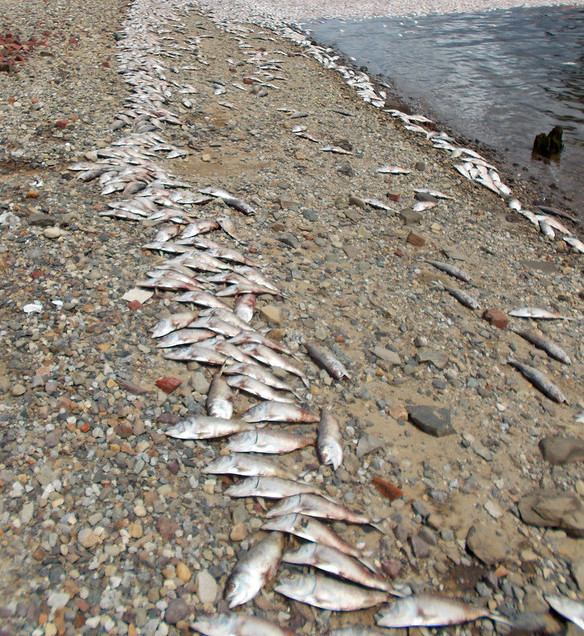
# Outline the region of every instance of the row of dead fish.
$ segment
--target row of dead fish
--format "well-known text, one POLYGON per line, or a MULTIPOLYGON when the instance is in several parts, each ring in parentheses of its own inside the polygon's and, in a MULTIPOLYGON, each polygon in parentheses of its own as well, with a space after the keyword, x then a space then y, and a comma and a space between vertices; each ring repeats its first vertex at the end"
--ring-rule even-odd
MULTIPOLYGON (((155 164, 157 158, 183 157, 184 151, 165 142, 160 133, 166 124, 180 125, 180 119, 164 106, 174 90, 189 95, 196 90, 168 79, 161 55, 176 61, 186 50, 205 64, 197 48, 201 38, 191 38, 181 50, 162 49, 162 41, 173 41, 161 24, 166 21, 179 31, 180 10, 189 9, 190 2, 171 0, 162 6, 149 0, 138 0, 131 5, 120 46, 120 71, 133 90, 116 120, 115 128, 130 128, 130 134, 100 152, 91 164, 74 166, 84 181, 100 178, 103 194, 122 193, 126 200, 110 204, 108 215, 153 225, 168 222, 145 248, 173 256, 151 271, 140 285, 149 288, 182 292, 175 300, 201 307, 161 319, 152 329, 152 336, 170 359, 194 360, 221 368, 212 380, 207 398, 207 416, 191 416, 164 432, 178 439, 228 438, 225 452, 202 469, 205 474, 229 474, 244 478, 224 491, 230 497, 258 497, 278 502, 267 511, 262 529, 269 534, 240 557, 229 578, 224 592, 231 609, 249 602, 276 574, 281 563, 312 568, 280 576, 273 589, 286 597, 326 609, 346 611, 385 603, 391 595, 400 596, 407 590, 388 584, 359 548, 348 543, 326 524, 328 520, 377 526, 377 521, 349 509, 307 481, 298 481, 288 468, 265 455, 284 455, 315 444, 320 460, 336 469, 342 462, 341 430, 329 407, 317 417, 298 403, 297 396, 302 389, 282 379, 279 369, 309 385, 305 372, 293 359, 290 350, 250 327, 258 294, 282 296, 282 292, 257 269, 257 264, 240 252, 202 235, 219 230, 237 241, 237 232, 228 217, 202 219, 187 206, 201 205, 216 197, 243 214, 253 214, 253 207, 224 190, 207 187, 194 196, 186 185, 155 164), (242 391, 262 400, 234 419, 234 390, 242 391), (286 550, 286 536, 299 547, 286 550), (237 299, 232 307, 226 300, 234 295, 237 299), (339 578, 316 573, 313 568, 339 578)), ((481 608, 432 596, 409 596, 380 609, 377 624, 384 627, 447 625, 490 615, 481 608)), ((264 620, 240 613, 197 619, 192 628, 209 635, 283 634, 291 632, 264 620)), ((307 354, 339 381, 350 377, 347 369, 327 349, 306 343, 307 354)), ((376 95, 366 76, 349 73, 348 79, 357 85, 363 97, 380 107, 384 96, 376 95)), ((257 54, 254 61, 263 72, 280 70, 279 59, 257 54)), ((330 633, 362 633, 357 627, 330 633)))

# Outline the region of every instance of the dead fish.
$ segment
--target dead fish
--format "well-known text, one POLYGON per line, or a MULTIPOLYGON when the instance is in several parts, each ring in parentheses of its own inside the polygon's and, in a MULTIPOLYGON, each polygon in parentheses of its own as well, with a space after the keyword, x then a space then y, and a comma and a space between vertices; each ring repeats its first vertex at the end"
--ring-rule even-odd
POLYGON ((425 260, 425 262, 446 273, 464 282, 470 283, 471 281, 470 277, 465 273, 459 269, 446 263, 438 261, 430 260, 425 260))
POLYGON ((324 152, 330 152, 336 154, 352 155, 353 153, 352 152, 340 147, 331 145, 327 145, 320 148, 320 150, 324 152))
POLYGON ((168 348, 188 344, 192 344, 206 340, 215 336, 215 332, 207 329, 183 328, 172 332, 161 338, 156 344, 157 348, 168 348))
POLYGON ((289 404, 277 401, 265 401, 249 409, 242 415, 242 419, 249 422, 275 421, 282 422, 311 423, 319 421, 319 418, 303 408, 295 404, 289 404))
POLYGON ((171 226, 160 228, 157 233, 154 239, 155 242, 161 241, 162 242, 167 241, 176 236, 179 230, 178 225, 171 225, 171 226))
POLYGON ((578 221, 575 218, 564 212, 555 208, 554 208, 548 206, 535 204, 539 209, 546 214, 553 215, 562 218, 566 219, 578 225, 578 221))
POLYGON ((362 588, 317 574, 293 574, 281 578, 274 587, 275 591, 291 599, 324 609, 335 611, 354 611, 377 605, 387 600, 388 595, 384 592, 362 588))
POLYGON ((207 636, 294 636, 293 632, 269 621, 245 614, 239 613, 221 614, 198 619, 192 624, 192 628, 196 631, 207 636))
POLYGON ((255 294, 243 294, 236 299, 233 311, 240 319, 249 324, 253 318, 257 296, 255 294))
POLYGON ((293 480, 295 475, 285 468, 271 459, 246 453, 231 453, 228 455, 222 455, 213 460, 201 470, 205 474, 227 474, 247 476, 281 477, 279 478, 293 480))
POLYGON ((561 347, 552 342, 541 335, 533 331, 520 330, 516 329, 512 329, 512 331, 526 340, 538 348, 546 352, 551 357, 567 365, 571 364, 571 360, 561 347))
POLYGON ((327 519, 333 521, 343 521, 356 524, 369 525, 377 528, 374 521, 359 513, 351 510, 340 504, 327 498, 324 498, 314 494, 298 494, 283 500, 269 510, 266 514, 267 519, 288 514, 298 513, 308 516, 327 519))
POLYGON ((270 533, 267 537, 255 544, 244 554, 239 559, 228 579, 225 590, 225 597, 229 604, 230 609, 246 603, 255 597, 268 581, 275 577, 281 559, 284 546, 284 535, 280 533, 270 533))
POLYGON ((316 363, 318 365, 325 369, 334 379, 340 380, 344 378, 350 379, 349 373, 342 363, 337 359, 333 355, 329 350, 321 346, 311 343, 304 343, 305 348, 310 356, 316 363))
POLYGON ((237 363, 228 366, 223 369, 223 373, 227 375, 246 375, 276 389, 292 392, 294 392, 293 388, 264 367, 256 364, 237 363))
POLYGON ((562 238, 566 243, 572 247, 577 251, 584 254, 584 242, 574 236, 563 236, 562 238))
POLYGON ((289 360, 280 355, 271 348, 259 343, 252 343, 244 346, 246 354, 247 353, 260 362, 269 366, 284 370, 300 378, 306 386, 309 386, 309 381, 302 369, 289 360))
POLYGON ((266 498, 279 499, 301 493, 319 493, 318 488, 310 484, 290 480, 276 477, 260 477, 249 477, 236 484, 231 485, 225 490, 225 494, 232 497, 262 497, 266 498))
POLYGON ((230 311, 231 309, 229 305, 215 296, 203 290, 191 290, 174 297, 174 300, 178 302, 191 303, 205 307, 216 307, 225 309, 230 311))
POLYGON ((271 518, 260 527, 264 530, 272 530, 284 532, 292 534, 305 540, 335 548, 341 552, 357 558, 362 558, 362 553, 356 548, 347 542, 335 532, 327 526, 314 518, 296 513, 271 518))
POLYGON ((197 344, 169 349, 164 356, 167 359, 182 361, 194 361, 201 362, 213 365, 220 365, 224 364, 226 360, 226 356, 220 353, 209 346, 205 346, 197 344))
POLYGON ((252 294, 256 295, 263 294, 276 295, 281 296, 280 292, 276 291, 270 287, 265 287, 249 281, 242 281, 232 284, 231 284, 217 293, 217 296, 235 296, 243 294, 252 294))
POLYGON ((331 406, 327 406, 322 411, 318 429, 317 449, 322 463, 325 465, 332 465, 334 470, 338 469, 342 462, 343 454, 341 443, 341 436, 338 422, 331 412, 331 406))
POLYGON ((554 610, 565 618, 577 625, 580 629, 584 629, 584 603, 572 599, 568 597, 556 595, 546 595, 544 597, 546 601, 554 610))
POLYGON ((509 316, 524 318, 543 319, 554 320, 552 319, 574 320, 574 319, 559 314, 542 308, 532 307, 523 307, 508 311, 509 316))
POLYGON ((241 328, 229 322, 218 317, 216 311, 210 310, 213 312, 203 315, 203 311, 196 320, 189 324, 189 328, 202 328, 211 330, 216 333, 228 337, 232 337, 237 335, 241 332, 241 328))
POLYGON ((558 403, 564 403, 568 404, 568 400, 563 394, 558 387, 551 382, 543 373, 532 367, 510 358, 507 361, 510 365, 519 370, 522 375, 534 386, 550 399, 558 403))
POLYGON ((238 336, 232 338, 231 341, 234 344, 241 345, 250 344, 263 345, 264 347, 289 355, 293 354, 287 347, 255 331, 249 330, 249 325, 247 330, 243 330, 238 336))
POLYGON ((444 199, 448 199, 452 200, 454 198, 439 191, 427 188, 414 188, 414 192, 421 194, 426 194, 435 198, 444 199))
POLYGON ((428 201, 417 201, 412 207, 413 211, 418 212, 422 212, 426 210, 430 209, 436 206, 438 202, 428 201))
POLYGON ((183 239, 189 238, 200 234, 209 232, 218 229, 219 225, 217 221, 213 219, 202 219, 193 221, 186 226, 181 234, 180 238, 183 239))
POLYGON ((168 317, 163 318, 150 330, 152 338, 159 338, 168 334, 175 330, 183 328, 196 319, 197 313, 193 311, 186 312, 182 312, 174 314, 168 317))
POLYGON ((136 286, 151 289, 159 289, 168 291, 179 290, 194 290, 200 288, 200 285, 195 281, 189 281, 169 275, 169 276, 152 277, 146 280, 136 282, 136 286))
POLYGON ((265 400, 275 401, 280 403, 295 404, 296 398, 277 391, 262 382, 257 380, 252 377, 245 375, 235 375, 230 377, 226 380, 230 387, 237 388, 250 394, 261 398, 265 400))
POLYGON ((255 214, 254 208, 242 200, 235 197, 225 190, 217 188, 209 187, 198 191, 202 194, 209 195, 217 198, 221 198, 227 205, 236 209, 246 215, 251 215, 255 214))
POLYGON ((249 330, 249 325, 242 320, 232 311, 230 307, 225 308, 221 307, 214 307, 200 312, 200 317, 212 316, 239 329, 244 331, 249 330))
POLYGON ((254 363, 254 359, 249 356, 243 352, 235 345, 234 345, 228 341, 219 341, 214 346, 215 350, 225 356, 239 362, 246 363, 254 363))
POLYGON ((363 198, 362 200, 368 205, 376 209, 380 209, 386 211, 392 211, 391 207, 378 199, 372 198, 363 198))
POLYGON ((404 174, 410 174, 412 171, 396 166, 385 165, 376 170, 377 173, 384 174, 391 174, 395 175, 404 174))
POLYGON ((231 419, 233 412, 233 393, 223 377, 220 375, 215 375, 210 385, 206 400, 206 409, 209 416, 224 419, 231 419))
POLYGON ((471 296, 464 291, 446 286, 441 281, 437 280, 432 282, 431 285, 447 292, 457 300, 463 305, 470 309, 477 310, 481 308, 479 303, 471 296))
POLYGON ((240 242, 236 234, 236 230, 235 225, 232 220, 225 216, 217 217, 216 221, 219 227, 227 234, 237 242, 240 242))
POLYGON ((245 277, 249 280, 261 286, 273 289, 278 295, 286 296, 269 278, 263 275, 257 267, 243 266, 237 266, 233 269, 239 274, 245 277))
POLYGON ((227 419, 196 415, 181 421, 166 431, 165 434, 174 438, 190 440, 199 439, 210 439, 227 436, 243 431, 251 429, 249 424, 240 420, 234 419, 227 419))
POLYGON ((246 431, 231 437, 225 449, 230 451, 278 454, 288 453, 305 447, 309 445, 314 445, 316 441, 316 437, 314 433, 297 432, 295 429, 285 430, 264 429, 246 431))
POLYGON ((420 626, 435 627, 458 624, 475 620, 482 618, 491 617, 489 610, 452 599, 442 598, 437 596, 421 594, 415 596, 405 597, 397 600, 381 610, 375 617, 377 625, 390 628, 402 628, 420 626))
POLYGON ((366 587, 383 590, 390 593, 392 589, 391 584, 373 573, 357 560, 331 547, 317 543, 305 543, 295 551, 285 553, 282 558, 282 562, 300 565, 309 565, 366 587))
POLYGON ((358 625, 351 625, 330 630, 326 634, 326 636, 386 636, 386 633, 372 628, 356 624, 358 625))

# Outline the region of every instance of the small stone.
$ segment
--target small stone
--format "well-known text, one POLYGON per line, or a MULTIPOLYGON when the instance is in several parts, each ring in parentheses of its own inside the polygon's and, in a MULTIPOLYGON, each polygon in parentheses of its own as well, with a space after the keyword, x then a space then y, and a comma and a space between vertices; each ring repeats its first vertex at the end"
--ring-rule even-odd
POLYGON ((399 212, 400 219, 401 218, 405 225, 417 225, 421 223, 423 217, 420 213, 410 209, 404 209, 399 212))
POLYGON ((177 378, 173 377, 164 377, 155 381, 155 385, 159 388, 166 393, 170 394, 171 393, 182 384, 182 381, 177 378))
POLYGON ((451 424, 451 409, 435 407, 427 405, 412 406, 407 407, 410 420, 414 423, 416 427, 428 434, 439 437, 456 433, 451 424))
POLYGON ((447 365, 448 361, 448 355, 441 351, 437 351, 427 348, 422 348, 416 353, 415 358, 419 363, 429 362, 439 369, 443 369, 447 365))
POLYGON ((375 356, 391 365, 400 365, 402 361, 400 356, 395 352, 387 349, 381 345, 377 345, 374 349, 371 350, 375 356))
POLYGON ((196 592, 202 604, 209 603, 214 603, 217 597, 218 590, 218 586, 215 580, 207 570, 202 570, 197 574, 196 583, 196 592))
POLYGON ((431 551, 430 547, 419 535, 415 535, 411 537, 410 541, 414 555, 418 558, 426 558, 430 555, 431 551))
POLYGON ((466 546, 469 551, 481 561, 487 565, 493 565, 502 561, 506 558, 508 550, 508 544, 503 538, 498 535, 494 526, 488 526, 484 524, 475 524, 469 529, 466 539, 466 546))
POLYGON ((499 519, 503 516, 503 512, 495 502, 488 500, 484 505, 485 510, 495 519, 499 519))
POLYGON ((572 562, 570 565, 570 569, 573 577, 581 592, 584 592, 584 557, 582 557, 577 560, 572 562))
POLYGON ((519 512, 524 523, 542 527, 553 527, 565 530, 568 534, 579 537, 584 537, 584 501, 577 495, 569 492, 549 490, 541 490, 534 493, 523 496, 518 503, 519 512))
POLYGON ((279 305, 266 305, 258 308, 259 313, 269 322, 276 325, 281 325, 283 320, 282 309, 279 305))
POLYGON ((84 548, 90 548, 96 545, 100 540, 96 533, 90 528, 83 528, 78 534, 78 540, 84 548))
POLYGON ((128 526, 128 532, 131 538, 141 538, 143 535, 143 529, 141 524, 135 522, 131 522, 128 526))
POLYGON ((505 329, 508 323, 508 319, 506 315, 502 312, 498 310, 491 309, 487 309, 483 312, 482 317, 496 327, 500 329, 505 329))
POLYGON ((367 205, 365 201, 359 197, 354 195, 349 195, 348 201, 350 205, 353 205, 363 209, 367 209, 367 205))
POLYGON ((386 442, 384 438, 379 437, 372 435, 368 433, 364 433, 359 440, 357 445, 356 454, 359 459, 371 452, 380 448, 385 445, 386 442))
POLYGON ((17 397, 23 395, 26 391, 26 387, 21 384, 17 384, 12 387, 11 392, 13 396, 17 397))
POLYGON ((158 531, 162 538, 167 539, 173 538, 175 534, 178 527, 175 521, 167 516, 163 515, 158 518, 156 523, 156 527, 158 531))
POLYGON ((48 227, 43 231, 43 235, 47 238, 52 239, 60 238, 58 237, 62 236, 63 232, 60 228, 53 226, 52 227, 48 227))
POLYGON ((408 235, 406 239, 408 243, 417 247, 422 247, 425 243, 425 238, 419 233, 412 230, 408 235))
POLYGON ((165 615, 165 621, 169 624, 174 625, 185 618, 190 612, 189 607, 183 599, 179 598, 180 599, 174 599, 170 601, 166 610, 165 615))
POLYGON ((230 535, 230 539, 234 541, 240 541, 244 540, 247 536, 247 528, 246 524, 242 523, 238 523, 232 527, 230 535))
POLYGON ((49 607, 53 610, 57 610, 66 606, 70 599, 70 594, 63 592, 51 592, 48 597, 47 603, 49 607))
POLYGON ((176 568, 176 573, 178 578, 184 582, 188 582, 191 578, 192 574, 191 571, 186 564, 180 562, 176 568))
POLYGON ((55 218, 50 215, 43 213, 38 212, 31 214, 28 218, 28 223, 33 226, 46 227, 53 226, 55 222, 55 218))
POLYGON ((559 464, 576 462, 584 460, 584 440, 572 437, 554 436, 543 438, 539 443, 539 448, 545 461, 555 464, 559 464))

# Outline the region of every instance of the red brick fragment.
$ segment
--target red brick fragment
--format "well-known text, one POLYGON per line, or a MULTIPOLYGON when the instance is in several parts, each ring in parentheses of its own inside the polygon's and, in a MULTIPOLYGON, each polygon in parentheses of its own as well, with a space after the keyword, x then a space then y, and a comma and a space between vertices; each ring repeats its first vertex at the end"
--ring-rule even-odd
POLYGON ((165 377, 159 379, 155 381, 155 385, 163 391, 167 393, 171 393, 183 383, 178 378, 170 377, 165 377))
POLYGON ((136 300, 133 300, 128 303, 128 305, 129 309, 133 311, 137 310, 142 308, 143 304, 136 300))
POLYGON ((55 127, 61 129, 63 129, 67 127, 69 123, 69 120, 65 119, 60 119, 62 120, 57 120, 55 123, 55 127))
POLYGON ((507 315, 498 310, 491 309, 487 309, 483 312, 482 317, 493 325, 500 329, 504 329, 507 327, 508 321, 507 315))

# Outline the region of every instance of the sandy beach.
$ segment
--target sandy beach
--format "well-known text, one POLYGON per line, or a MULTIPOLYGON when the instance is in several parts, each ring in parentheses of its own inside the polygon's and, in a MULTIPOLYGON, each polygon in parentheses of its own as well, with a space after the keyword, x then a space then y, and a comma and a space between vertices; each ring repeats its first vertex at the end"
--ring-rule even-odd
MULTIPOLYGON (((243 477, 207 472, 210 461, 229 455, 224 438, 180 440, 167 435, 178 422, 207 413, 210 388, 221 370, 245 353, 291 388, 275 392, 319 417, 329 404, 339 425, 343 457, 336 470, 310 445, 272 459, 284 473, 374 520, 377 526, 322 520, 365 558, 386 585, 415 593, 439 593, 514 620, 525 620, 545 634, 565 634, 568 622, 550 609, 545 594, 580 600, 584 591, 584 482, 581 475, 584 367, 582 254, 562 237, 580 235, 580 227, 552 214, 537 226, 510 203, 516 197, 523 211, 535 209, 529 184, 508 180, 509 196, 454 168, 458 152, 486 184, 495 183, 496 167, 461 146, 449 151, 431 123, 395 116, 380 87, 328 57, 292 30, 250 23, 245 3, 215 6, 171 0, 162 6, 152 1, 2 1, 4 39, 12 41, 10 71, 0 72, 0 312, 3 347, 0 356, 0 634, 138 634, 160 636, 191 633, 192 622, 229 611, 225 595, 230 575, 246 551, 269 534, 261 529, 275 501, 263 496, 231 497, 225 491, 243 477), (151 334, 154 324, 188 310, 216 356, 210 362, 172 360, 151 334), (205 318, 206 306, 177 301, 179 292, 200 290, 210 295, 200 302, 252 307, 248 330, 205 318), (350 376, 337 380, 307 354, 306 342, 328 348, 350 376), (195 275, 182 263, 173 271, 188 283, 176 292, 160 273, 188 249, 198 256, 195 275), (299 374, 268 362, 257 338, 273 347, 299 374), (546 310, 551 319, 521 317, 526 307, 546 310), (178 243, 187 223, 193 232, 191 244, 178 243), (233 337, 238 345, 222 358, 218 352, 233 337)), ((256 596, 236 611, 306 635, 331 634, 342 627, 375 628, 379 605, 359 611, 325 610, 284 596, 273 589, 292 572, 307 576, 308 568, 281 564, 256 596)), ((240 377, 231 383, 234 419, 261 400, 240 377)), ((444 634, 509 633, 509 627, 488 619, 442 630, 444 634)), ((299 16, 299 4, 289 3, 284 21, 325 14, 314 2, 312 16, 299 16)), ((287 552, 302 544, 290 528, 284 531, 287 552)), ((315 436, 317 424, 294 424, 315 436)), ((287 428, 290 424, 267 422, 264 428, 287 428)))

